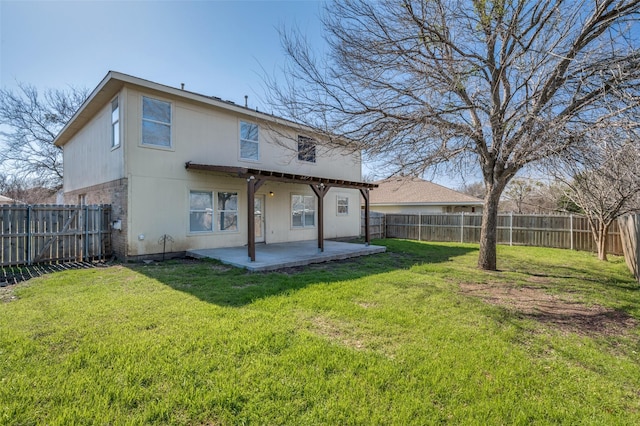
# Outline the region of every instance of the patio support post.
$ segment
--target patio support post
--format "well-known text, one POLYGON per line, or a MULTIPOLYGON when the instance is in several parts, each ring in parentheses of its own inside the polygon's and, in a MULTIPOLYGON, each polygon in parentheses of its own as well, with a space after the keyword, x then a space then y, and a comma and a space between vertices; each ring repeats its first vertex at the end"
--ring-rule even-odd
POLYGON ((365 201, 365 244, 367 247, 370 243, 370 209, 369 188, 360 188, 360 191, 365 201))
POLYGON ((317 225, 318 233, 318 248, 320 252, 324 252, 324 226, 323 228, 324 218, 323 212, 324 210, 323 203, 323 199, 330 187, 325 185, 324 183, 321 183, 317 185, 310 185, 311 189, 313 190, 317 197, 318 201, 318 227, 317 225))
POLYGON ((247 202, 248 230, 248 256, 253 263, 256 259, 255 248, 255 193, 264 182, 264 180, 256 180, 255 176, 250 176, 247 180, 248 185, 247 190, 247 202))

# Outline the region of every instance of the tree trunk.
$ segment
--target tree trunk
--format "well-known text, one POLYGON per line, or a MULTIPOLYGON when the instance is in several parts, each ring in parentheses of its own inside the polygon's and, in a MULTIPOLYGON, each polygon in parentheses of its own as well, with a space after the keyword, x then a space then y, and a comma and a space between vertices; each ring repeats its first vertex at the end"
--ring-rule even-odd
POLYGON ((600 220, 598 230, 598 236, 596 240, 597 247, 598 253, 598 259, 602 261, 608 261, 607 256, 606 245, 608 233, 609 225, 600 220))
POLYGON ((487 188, 487 191, 484 202, 482 223, 480 241, 480 250, 478 262, 478 268, 485 270, 497 270, 497 255, 496 251, 497 239, 497 221, 499 202, 504 185, 501 186, 495 185, 487 188))

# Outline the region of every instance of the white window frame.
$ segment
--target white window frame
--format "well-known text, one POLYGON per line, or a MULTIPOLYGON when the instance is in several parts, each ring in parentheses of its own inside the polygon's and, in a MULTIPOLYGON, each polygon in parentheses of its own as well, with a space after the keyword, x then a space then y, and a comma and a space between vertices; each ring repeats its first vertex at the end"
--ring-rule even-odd
POLYGON ((120 105, 119 98, 117 95, 111 102, 111 145, 112 149, 118 148, 120 145, 120 105))
POLYGON ((214 193, 213 191, 203 190, 189 190, 189 224, 188 228, 190 234, 195 234, 212 233, 214 229, 214 219, 215 218, 211 217, 210 223, 210 228, 203 230, 193 230, 191 226, 191 217, 193 213, 196 213, 213 215, 214 193), (193 209, 191 205, 191 193, 208 194, 211 198, 211 207, 203 209, 193 209))
POLYGON ((336 198, 336 212, 337 216, 348 216, 349 214, 349 197, 346 195, 337 195, 336 198), (345 211, 341 211, 341 207, 345 207, 345 211))
POLYGON ((238 207, 239 203, 239 195, 237 191, 216 191, 215 196, 216 204, 215 208, 216 218, 216 231, 223 233, 230 233, 239 232, 240 228, 239 223, 239 211, 238 207), (235 195, 236 199, 236 210, 228 209, 221 209, 220 207, 219 196, 222 194, 231 194, 235 195), (228 214, 226 213, 235 214, 235 228, 231 229, 223 229, 222 227, 223 225, 222 214, 228 214))
POLYGON ((240 121, 239 137, 240 141, 239 146, 239 156, 241 160, 257 162, 260 160, 260 146, 259 139, 260 129, 258 124, 250 122, 244 121, 240 121), (244 125, 251 126, 255 126, 257 132, 256 136, 256 140, 242 138, 242 130, 244 125), (247 157, 243 157, 243 144, 256 144, 256 158, 247 157))
POLYGON ((291 228, 296 229, 307 229, 316 227, 317 217, 317 209, 316 196, 312 195, 297 193, 291 193, 291 200, 290 206, 291 210, 290 212, 291 222, 291 228), (296 225, 294 219, 294 197, 302 197, 302 204, 303 208, 300 221, 302 225, 296 225), (310 225, 306 224, 306 214, 304 213, 305 209, 304 208, 306 199, 313 199, 313 224, 310 225))
POLYGON ((172 134, 173 130, 173 105, 171 102, 143 95, 141 98, 141 137, 140 142, 142 146, 147 147, 170 150, 173 149, 173 138, 172 134), (145 135, 144 126, 145 122, 157 125, 167 126, 169 130, 169 138, 168 145, 149 143, 145 143, 144 136, 145 135), (145 99, 155 102, 166 104, 169 106, 169 122, 160 121, 149 118, 145 118, 144 113, 144 107, 145 99))
POLYGON ((317 160, 317 142, 312 138, 306 136, 298 135, 297 146, 297 157, 298 161, 306 163, 315 164, 317 160), (311 144, 313 147, 307 147, 305 151, 301 150, 301 144, 311 144), (312 157, 310 160, 311 155, 312 153, 312 157))

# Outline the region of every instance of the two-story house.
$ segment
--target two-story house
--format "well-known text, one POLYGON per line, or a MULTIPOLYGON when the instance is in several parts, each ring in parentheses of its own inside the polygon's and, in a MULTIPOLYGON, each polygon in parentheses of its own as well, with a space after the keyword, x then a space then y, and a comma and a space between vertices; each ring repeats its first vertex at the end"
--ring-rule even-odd
POLYGON ((130 259, 148 257, 163 251, 163 242, 170 241, 170 251, 180 253, 193 249, 247 246, 249 257, 255 258, 255 243, 274 243, 317 239, 320 250, 325 238, 357 236, 360 232, 360 197, 368 198, 368 191, 377 185, 361 182, 361 154, 348 149, 328 149, 312 130, 244 106, 116 72, 109 72, 55 139, 55 144, 64 150, 64 195, 66 203, 112 204, 114 252, 121 258, 130 259))

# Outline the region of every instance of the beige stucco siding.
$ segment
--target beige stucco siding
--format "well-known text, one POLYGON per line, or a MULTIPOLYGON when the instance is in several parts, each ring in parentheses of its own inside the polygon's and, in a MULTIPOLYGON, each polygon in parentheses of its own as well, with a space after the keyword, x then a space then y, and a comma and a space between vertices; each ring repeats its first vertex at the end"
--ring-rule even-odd
MULTIPOLYGON (((132 176, 129 181, 130 192, 129 237, 128 256, 136 256, 161 252, 162 248, 158 241, 165 234, 171 236, 173 241, 167 251, 183 251, 194 248, 236 246, 246 244, 246 235, 239 232, 224 232, 189 234, 189 190, 214 190, 213 185, 203 182, 204 179, 197 177, 190 181, 174 179, 136 176, 132 176)), ((215 190, 237 192, 240 196, 242 189, 241 180, 222 177, 215 185, 215 190)), ((240 224, 247 223, 246 214, 240 209, 238 220, 240 224)), ((246 197, 243 204, 246 205, 246 197)))
POLYGON ((188 161, 204 164, 245 167, 330 178, 357 181, 361 180, 360 156, 332 150, 328 152, 318 145, 316 163, 297 161, 297 132, 286 132, 281 129, 273 130, 251 115, 251 111, 247 110, 247 115, 235 114, 229 111, 215 109, 158 94, 146 93, 131 89, 127 93, 126 140, 128 145, 129 173, 144 176, 163 176, 173 178, 184 178, 184 164, 188 161), (145 146, 141 145, 142 125, 142 96, 172 102, 172 147, 168 149, 145 146), (240 155, 240 121, 255 123, 259 125, 259 145, 260 157, 258 161, 241 160, 240 155))
MULTIPOLYGON (((64 170, 64 184, 65 192, 75 191, 79 189, 112 181, 125 177, 124 156, 124 149, 123 144, 116 148, 112 148, 111 135, 111 105, 108 104, 64 146, 63 152, 64 170)), ((73 203, 78 200, 64 200, 68 203, 73 203)))
POLYGON ((324 212, 325 222, 324 234, 325 238, 334 238, 355 236, 359 235, 360 229, 360 194, 359 190, 339 188, 332 188, 325 196, 324 202, 325 206, 324 212), (338 213, 337 199, 338 195, 348 198, 348 215, 343 215, 338 213))

